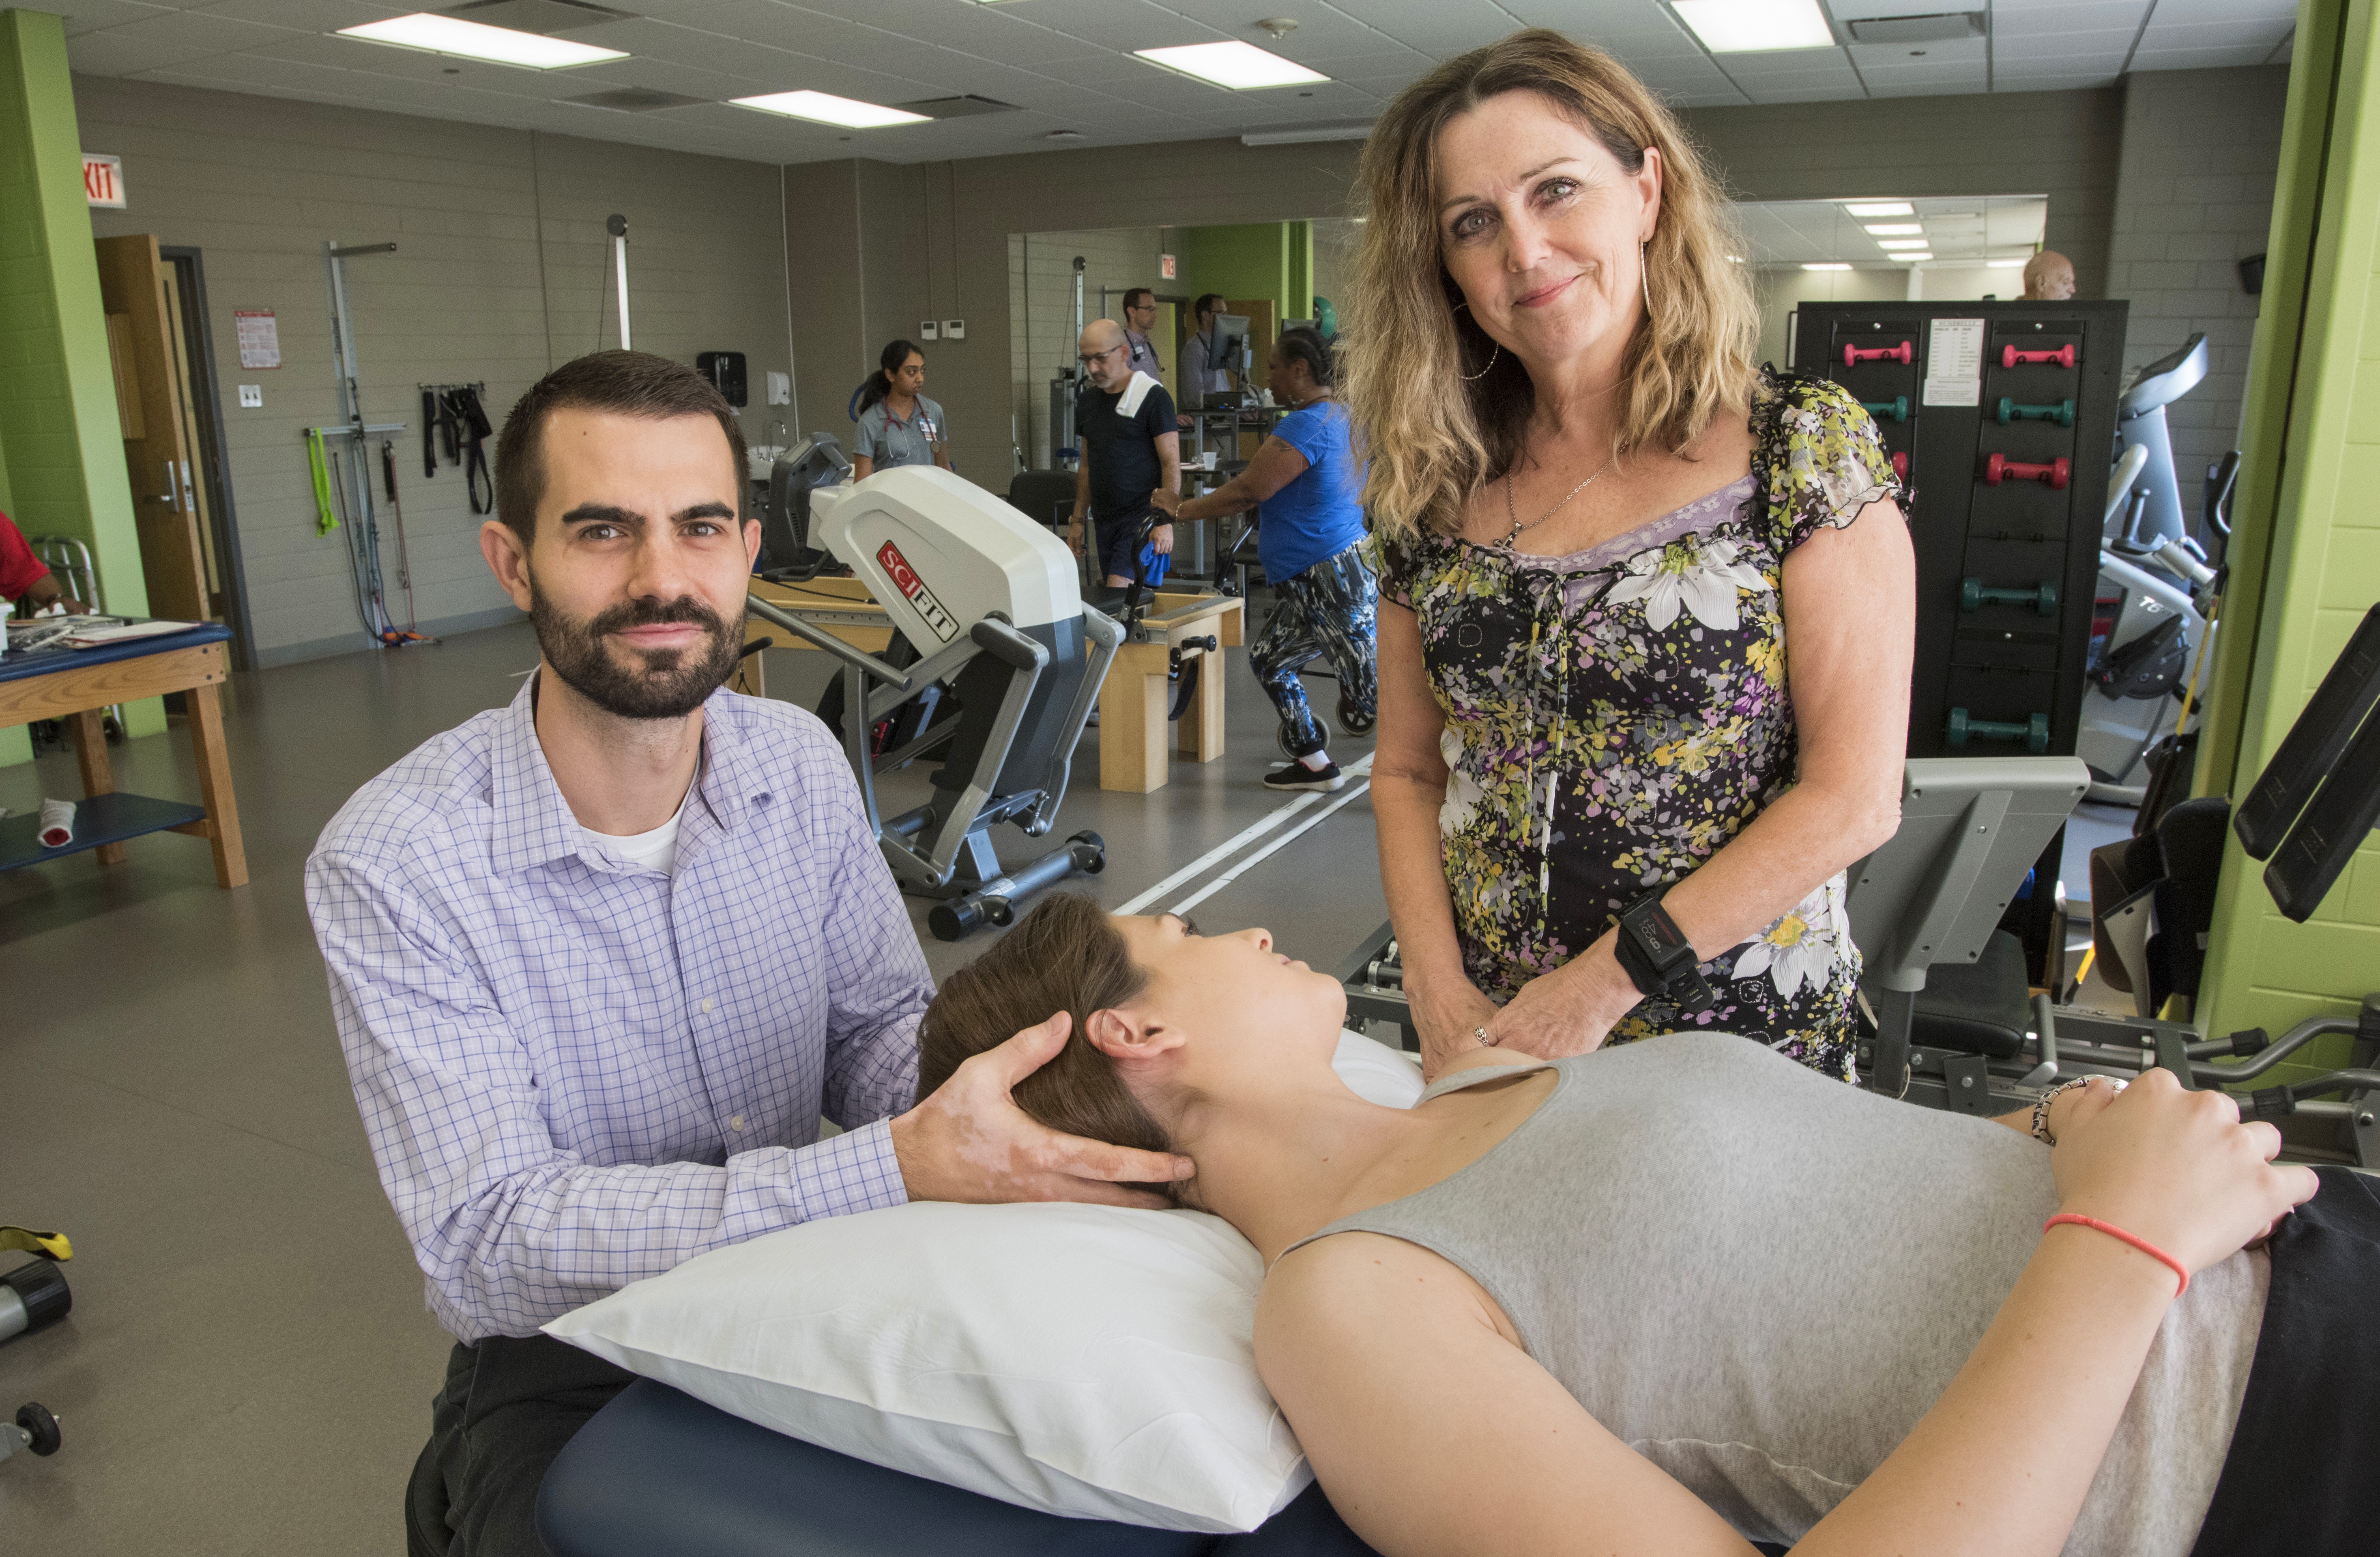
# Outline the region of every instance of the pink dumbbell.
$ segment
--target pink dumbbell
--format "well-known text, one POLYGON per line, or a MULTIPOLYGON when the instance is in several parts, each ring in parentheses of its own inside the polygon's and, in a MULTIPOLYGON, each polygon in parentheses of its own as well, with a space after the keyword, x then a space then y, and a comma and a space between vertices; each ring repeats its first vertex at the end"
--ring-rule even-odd
POLYGON ((1846 367, 1857 366, 1861 361, 1891 360, 1906 365, 1913 361, 1913 349, 1911 342, 1905 339, 1892 347, 1864 348, 1851 345, 1845 345, 1843 354, 1846 367))
POLYGON ((2055 349, 2025 350, 2011 345, 2005 346, 2002 354, 2003 367, 2011 369, 2021 364, 2035 364, 2055 365, 2069 369, 2074 368, 2077 359, 2075 347, 2070 343, 2055 349))
POLYGON ((1908 471, 1908 455, 1904 452, 1896 451, 1890 454, 1890 462, 1898 479, 1905 482, 1908 471))
POLYGON ((1985 461, 1984 479, 1986 485, 1998 486, 2005 480, 2037 480, 2056 490, 2063 490, 2070 484, 2070 463, 2066 457, 2058 457, 2047 463, 2031 463, 2007 460, 2000 453, 1992 453, 1985 461))

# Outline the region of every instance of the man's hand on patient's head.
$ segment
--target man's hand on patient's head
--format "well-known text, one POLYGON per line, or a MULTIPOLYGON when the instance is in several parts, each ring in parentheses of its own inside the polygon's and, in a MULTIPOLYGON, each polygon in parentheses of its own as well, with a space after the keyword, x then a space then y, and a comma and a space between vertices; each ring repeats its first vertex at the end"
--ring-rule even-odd
POLYGON ((1071 1200, 1158 1209, 1165 1203, 1158 1194, 1128 1186, 1187 1179, 1196 1168, 1186 1157, 1139 1150, 1052 1131, 1026 1115, 1012 1100, 1011 1089, 1062 1050, 1072 1021, 1063 1012, 961 1064, 938 1090, 890 1123, 895 1153, 909 1198, 978 1203, 1036 1200, 1071 1200))

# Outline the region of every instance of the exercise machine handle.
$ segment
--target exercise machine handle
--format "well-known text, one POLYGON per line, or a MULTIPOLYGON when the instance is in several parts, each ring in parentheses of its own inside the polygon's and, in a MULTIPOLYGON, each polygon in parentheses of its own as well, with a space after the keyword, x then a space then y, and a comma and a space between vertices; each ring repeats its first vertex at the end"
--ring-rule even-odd
POLYGON ((832 635, 798 619, 768 602, 749 598, 747 609, 793 634, 797 638, 905 693, 915 686, 914 673, 894 668, 881 660, 855 648, 832 635))

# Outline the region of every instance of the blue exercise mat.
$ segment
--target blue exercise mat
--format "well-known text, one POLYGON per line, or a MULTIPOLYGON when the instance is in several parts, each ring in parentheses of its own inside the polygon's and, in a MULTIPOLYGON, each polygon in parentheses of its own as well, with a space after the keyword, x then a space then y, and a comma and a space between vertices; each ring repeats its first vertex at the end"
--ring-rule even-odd
POLYGON ((538 1503, 539 1532, 554 1557, 905 1557, 944 1552, 978 1557, 1377 1557, 1345 1527, 1315 1485, 1256 1533, 1217 1536, 1055 1516, 856 1460, 759 1427, 650 1380, 638 1380, 595 1416, 559 1455, 544 1479, 538 1503))
MULTIPOLYGON (((27 651, 12 651, 0 656, 0 682, 30 677, 62 669, 81 668, 230 639, 230 630, 221 623, 199 624, 183 632, 135 639, 90 649, 68 649, 55 646, 27 651)), ((139 618, 122 618, 127 621, 143 620, 139 618)))

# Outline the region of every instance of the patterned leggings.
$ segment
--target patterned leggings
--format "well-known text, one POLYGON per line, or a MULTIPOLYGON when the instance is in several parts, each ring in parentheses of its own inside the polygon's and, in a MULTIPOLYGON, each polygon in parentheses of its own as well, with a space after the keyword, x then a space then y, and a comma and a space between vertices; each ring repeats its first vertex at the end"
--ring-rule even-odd
POLYGON ((1293 757, 1323 750, 1328 734, 1310 708, 1299 674, 1300 667, 1318 653, 1327 653, 1338 676, 1341 699, 1369 716, 1377 712, 1377 583, 1358 555, 1361 548, 1353 546, 1274 586, 1278 599, 1250 649, 1251 665, 1285 727, 1285 746, 1293 757))

